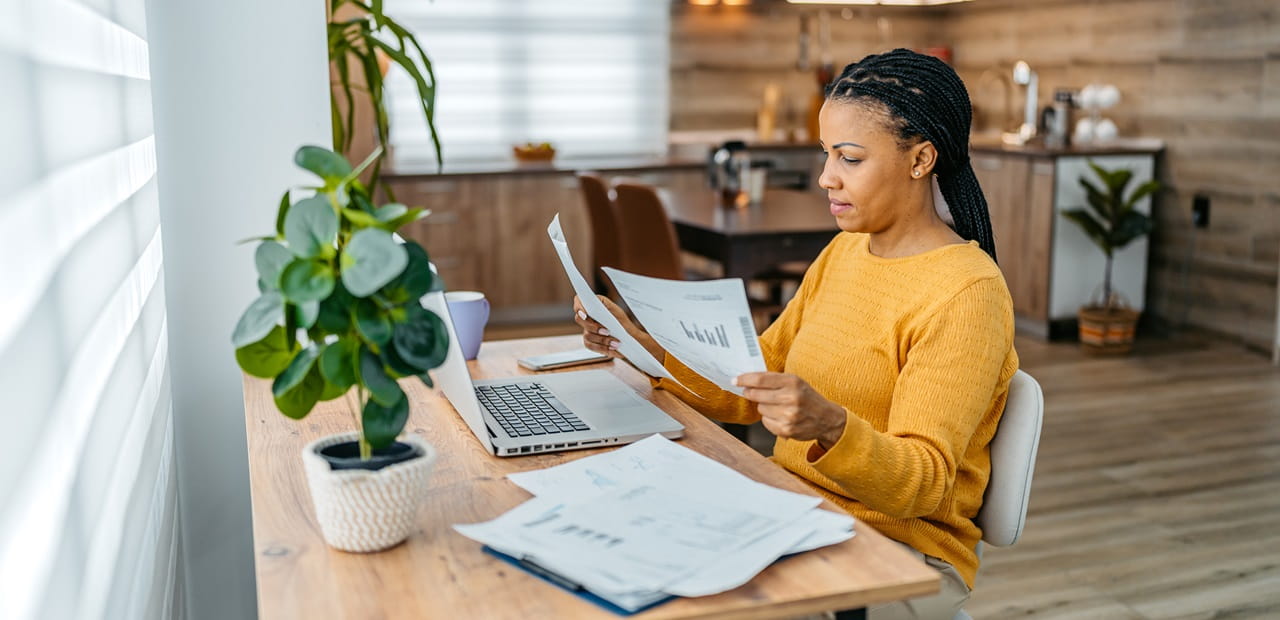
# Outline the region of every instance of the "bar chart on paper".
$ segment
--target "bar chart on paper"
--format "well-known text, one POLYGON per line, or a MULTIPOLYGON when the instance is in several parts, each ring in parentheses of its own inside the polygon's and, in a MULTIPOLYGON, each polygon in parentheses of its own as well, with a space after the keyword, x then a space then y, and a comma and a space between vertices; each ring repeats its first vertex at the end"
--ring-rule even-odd
POLYGON ((686 336, 690 341, 717 346, 727 349, 731 347, 728 340, 726 330, 724 324, 715 324, 714 327, 702 327, 696 322, 686 322, 680 319, 679 323, 683 329, 686 336))

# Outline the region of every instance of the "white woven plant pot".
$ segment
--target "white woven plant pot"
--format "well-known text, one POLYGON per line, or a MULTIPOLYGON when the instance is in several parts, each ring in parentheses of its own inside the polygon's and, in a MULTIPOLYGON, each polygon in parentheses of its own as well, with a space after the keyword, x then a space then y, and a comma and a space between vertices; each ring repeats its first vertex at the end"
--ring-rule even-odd
POLYGON ((437 456, 435 448, 416 435, 408 434, 397 440, 414 446, 422 456, 388 466, 376 471, 358 470, 332 470, 326 460, 317 453, 328 446, 359 439, 357 433, 349 433, 321 438, 310 443, 303 449, 302 456, 318 521, 327 544, 341 550, 355 552, 371 552, 389 548, 405 540, 415 528, 419 509, 428 490, 428 480, 437 456))

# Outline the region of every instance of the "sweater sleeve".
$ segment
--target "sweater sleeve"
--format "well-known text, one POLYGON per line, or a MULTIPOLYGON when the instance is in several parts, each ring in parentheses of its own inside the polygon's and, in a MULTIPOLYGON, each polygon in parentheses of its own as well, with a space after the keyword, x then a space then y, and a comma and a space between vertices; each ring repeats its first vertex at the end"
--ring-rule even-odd
POLYGON ((882 433, 848 409, 845 432, 831 448, 811 463, 818 471, 843 488, 847 495, 882 513, 899 519, 931 515, 950 500, 958 463, 978 425, 992 407, 997 390, 1010 379, 1002 376, 1002 368, 1013 343, 1012 302, 1001 278, 986 278, 972 283, 928 313, 921 322, 905 327, 899 347, 905 354, 893 391, 887 427, 882 433))
MULTIPOLYGON (((707 417, 726 423, 752 424, 761 418, 754 403, 720 388, 683 364, 668 353, 663 360, 664 367, 689 390, 684 389, 672 381, 651 379, 652 384, 672 393, 707 417)), ((806 272, 800 286, 777 320, 768 327, 760 337, 761 351, 769 371, 783 372, 791 345, 800 326, 805 307, 821 279, 834 242, 826 247, 806 272)))

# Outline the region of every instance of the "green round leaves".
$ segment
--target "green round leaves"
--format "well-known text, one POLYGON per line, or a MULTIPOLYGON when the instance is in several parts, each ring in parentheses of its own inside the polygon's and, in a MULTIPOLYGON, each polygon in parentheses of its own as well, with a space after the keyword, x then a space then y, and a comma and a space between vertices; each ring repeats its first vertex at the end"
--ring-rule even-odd
POLYGON ((269 290, 279 289, 280 276, 284 269, 294 258, 293 254, 281 244, 274 241, 267 241, 260 244, 255 251, 255 266, 259 276, 269 290))
POLYGON ((367 402, 362 413, 362 424, 364 437, 374 450, 380 449, 390 446, 400 433, 408 419, 409 411, 408 398, 402 398, 390 407, 384 406, 372 399, 367 402))
POLYGON ((294 204, 288 211, 284 224, 285 238, 288 243, 290 251, 296 256, 304 258, 331 258, 335 252, 334 245, 337 237, 339 222, 336 211, 325 196, 317 195, 294 204))
POLYGON ((359 367, 359 373, 360 379, 369 390, 371 401, 375 401, 385 407, 391 407, 406 398, 394 378, 387 374, 379 358, 367 348, 362 347, 360 352, 359 367))
POLYGON ((353 234, 341 259, 341 280, 346 289, 356 297, 367 297, 397 277, 404 269, 408 263, 408 255, 404 247, 396 243, 388 232, 380 229, 369 228, 360 230, 353 234))
POLYGON ((262 340, 236 349, 235 357, 240 367, 247 373, 254 376, 264 378, 274 378, 288 367, 297 351, 296 343, 291 347, 287 341, 283 327, 275 326, 262 340))
POLYGON ((425 310, 420 310, 411 313, 408 321, 394 324, 392 339, 396 354, 421 372, 437 367, 442 364, 448 352, 448 337, 446 328, 441 319, 433 313, 425 310))
POLYGON ((232 343, 238 349, 262 340, 283 319, 284 300, 278 292, 268 291, 251 303, 237 323, 232 336, 232 343))
POLYGON ((284 295, 292 302, 318 302, 329 296, 333 291, 336 279, 332 270, 327 262, 315 259, 300 259, 292 260, 284 269, 280 277, 280 288, 284 295))
POLYGON ((325 180, 326 184, 335 186, 352 173, 353 169, 344 157, 328 149, 316 146, 307 145, 299 148, 295 153, 294 160, 298 166, 315 174, 325 180))
POLYGON ((325 383, 316 363, 320 352, 312 345, 298 352, 284 371, 273 382, 272 390, 276 405, 283 414, 291 418, 300 419, 308 414, 325 390, 325 383))

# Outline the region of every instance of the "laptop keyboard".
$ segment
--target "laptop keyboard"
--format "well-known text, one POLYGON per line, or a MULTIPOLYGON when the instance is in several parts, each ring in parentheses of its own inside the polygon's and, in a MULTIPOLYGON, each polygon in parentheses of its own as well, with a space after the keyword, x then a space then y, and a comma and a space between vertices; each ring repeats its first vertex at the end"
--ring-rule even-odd
POLYGON ((475 390, 478 398, 510 437, 524 437, 548 435, 587 430, 591 429, 566 407, 541 383, 532 382, 520 384, 476 386, 475 390))

